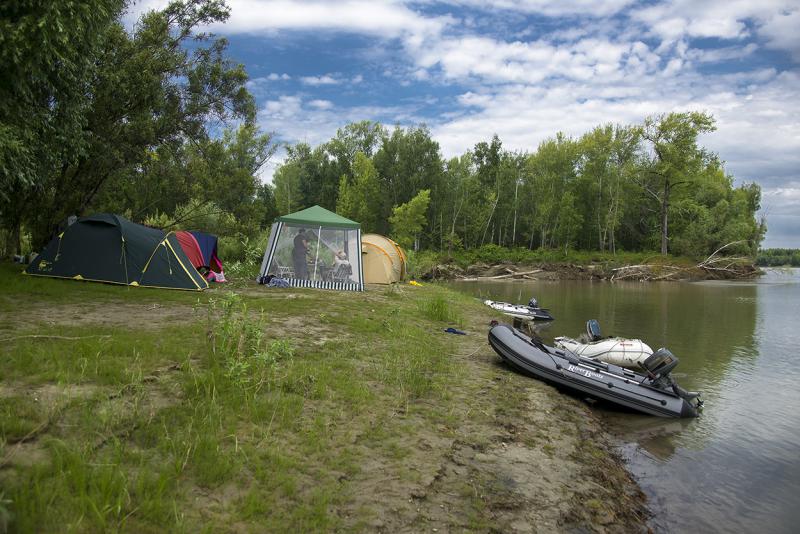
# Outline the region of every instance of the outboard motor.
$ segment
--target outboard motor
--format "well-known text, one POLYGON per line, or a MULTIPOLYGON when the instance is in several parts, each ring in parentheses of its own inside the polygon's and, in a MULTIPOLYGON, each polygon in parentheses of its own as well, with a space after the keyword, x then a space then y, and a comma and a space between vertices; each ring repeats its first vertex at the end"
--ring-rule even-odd
POLYGON ((671 371, 678 365, 679 359, 666 348, 661 348, 656 351, 642 363, 640 364, 648 374, 654 386, 664 389, 671 388, 675 394, 688 401, 694 401, 698 407, 703 404, 699 400, 700 392, 695 392, 687 391, 677 385, 670 375, 671 371))
POLYGON ((641 365, 648 373, 650 377, 654 380, 668 376, 671 371, 679 364, 679 359, 666 348, 660 348, 644 361, 641 365))
POLYGON ((595 319, 592 319, 586 322, 586 331, 590 342, 600 341, 602 338, 599 322, 595 319))
POLYGON ((537 308, 539 307, 537 299, 534 297, 533 297, 529 300, 528 305, 528 307, 533 308, 537 308))

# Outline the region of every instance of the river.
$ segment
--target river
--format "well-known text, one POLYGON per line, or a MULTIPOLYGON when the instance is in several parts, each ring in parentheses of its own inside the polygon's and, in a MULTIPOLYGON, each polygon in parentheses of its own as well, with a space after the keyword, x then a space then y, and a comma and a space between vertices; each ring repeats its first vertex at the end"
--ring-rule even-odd
POLYGON ((770 270, 757 281, 737 282, 662 283, 566 281, 453 282, 448 285, 477 297, 525 304, 532 295, 557 318, 537 331, 548 344, 558 335, 578 336, 589 318, 599 319, 603 334, 642 339, 653 348, 668 347, 681 361, 673 375, 685 389, 702 391, 705 404, 701 417, 689 420, 669 420, 620 412, 611 407, 593 406, 617 441, 626 463, 648 497, 652 516, 649 526, 657 532, 797 532, 800 524, 800 366, 797 361, 800 344, 800 269, 770 270))

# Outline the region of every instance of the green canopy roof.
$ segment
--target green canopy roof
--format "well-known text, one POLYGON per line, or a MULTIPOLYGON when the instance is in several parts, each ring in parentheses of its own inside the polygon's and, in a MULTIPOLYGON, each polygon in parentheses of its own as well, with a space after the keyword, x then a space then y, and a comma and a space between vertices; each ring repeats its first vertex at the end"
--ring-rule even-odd
POLYGON ((340 228, 351 228, 355 229, 360 228, 360 224, 354 221, 348 219, 317 205, 291 214, 280 216, 277 220, 287 224, 311 226, 333 227, 340 228))

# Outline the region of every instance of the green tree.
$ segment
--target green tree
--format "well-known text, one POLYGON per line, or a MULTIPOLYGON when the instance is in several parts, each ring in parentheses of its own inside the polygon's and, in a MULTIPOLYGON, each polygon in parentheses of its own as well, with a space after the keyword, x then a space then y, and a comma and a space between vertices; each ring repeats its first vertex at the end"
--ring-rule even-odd
POLYGON ((421 191, 412 199, 406 203, 395 207, 390 218, 393 239, 398 242, 401 246, 408 248, 414 245, 415 250, 417 249, 418 237, 425 225, 427 220, 427 213, 430 201, 430 191, 426 189, 421 191))
POLYGON ((276 208, 279 214, 289 214, 305 207, 311 207, 304 204, 301 192, 301 167, 294 162, 289 161, 278 166, 273 177, 274 192, 276 208))
POLYGON ((221 0, 188 0, 171 2, 163 11, 152 11, 144 15, 129 36, 119 21, 111 25, 103 33, 92 59, 97 70, 83 88, 92 97, 85 113, 85 148, 79 152, 62 153, 58 161, 44 172, 41 186, 21 204, 31 216, 34 243, 40 245, 46 241, 60 219, 71 213, 82 214, 90 208, 102 190, 122 175, 134 171, 150 158, 153 147, 168 145, 175 147, 187 141, 201 143, 208 139, 208 122, 236 119, 252 122, 255 115, 254 101, 244 86, 247 76, 242 66, 230 62, 225 56, 227 42, 196 31, 198 27, 226 20, 230 11, 221 0))
POLYGON ((358 152, 355 156, 352 171, 354 175, 352 181, 345 175, 341 176, 337 205, 336 209, 337 213, 361 223, 362 230, 366 233, 375 232, 378 222, 380 210, 381 195, 377 172, 372 162, 365 154, 358 152))
POLYGON ((557 244, 563 247, 566 254, 575 241, 583 223, 583 213, 576 204, 576 197, 572 192, 568 191, 563 194, 558 203, 558 211, 557 218, 554 230, 554 237, 557 244))
POLYGON ((336 163, 336 172, 333 176, 352 175, 352 167, 359 152, 370 158, 374 155, 380 144, 382 137, 386 135, 385 128, 379 123, 366 120, 355 123, 351 123, 337 130, 336 135, 325 146, 326 151, 330 154, 336 163))
POLYGON ((52 170, 65 162, 73 162, 86 147, 86 110, 91 105, 92 95, 89 86, 98 69, 94 59, 102 45, 103 37, 124 6, 124 0, 17 0, 0 3, 0 102, 4 102, 0 109, 0 224, 10 232, 7 253, 18 252, 25 197, 41 190, 43 180, 52 170))
POLYGON ((431 189, 431 204, 438 208, 429 211, 429 228, 437 227, 437 236, 430 236, 429 244, 440 243, 437 237, 441 237, 445 214, 437 207, 444 205, 447 192, 443 186, 443 166, 438 143, 431 138, 430 130, 424 125, 404 129, 396 126, 390 135, 384 133, 380 147, 373 159, 384 193, 382 198, 380 222, 378 232, 389 233, 388 219, 394 206, 410 201, 421 189, 431 189))
POLYGON ((668 114, 646 118, 642 130, 642 136, 652 153, 647 162, 640 182, 645 191, 660 205, 660 249, 662 254, 668 254, 668 234, 670 202, 673 191, 677 186, 690 183, 705 166, 712 155, 697 145, 697 139, 700 134, 716 130, 713 116, 701 112, 669 113, 668 114))

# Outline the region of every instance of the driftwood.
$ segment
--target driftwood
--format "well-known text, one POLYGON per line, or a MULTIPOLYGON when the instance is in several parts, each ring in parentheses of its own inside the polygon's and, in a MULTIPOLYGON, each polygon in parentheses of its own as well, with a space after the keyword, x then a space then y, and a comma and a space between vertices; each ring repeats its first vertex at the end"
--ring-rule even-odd
POLYGON ((505 269, 510 272, 506 274, 484 277, 477 277, 478 280, 493 280, 502 279, 516 277, 523 277, 540 272, 542 272, 542 269, 537 269, 529 271, 524 272, 520 272, 514 271, 510 269, 505 269))
POLYGON ((702 261, 692 267, 682 267, 670 265, 650 264, 631 265, 612 269, 611 281, 617 280, 632 279, 643 281, 650 281, 673 280, 689 278, 703 278, 703 273, 717 275, 727 278, 746 278, 752 276, 754 272, 750 259, 742 256, 717 256, 721 251, 731 246, 743 243, 743 241, 735 241, 723 245, 702 261))

